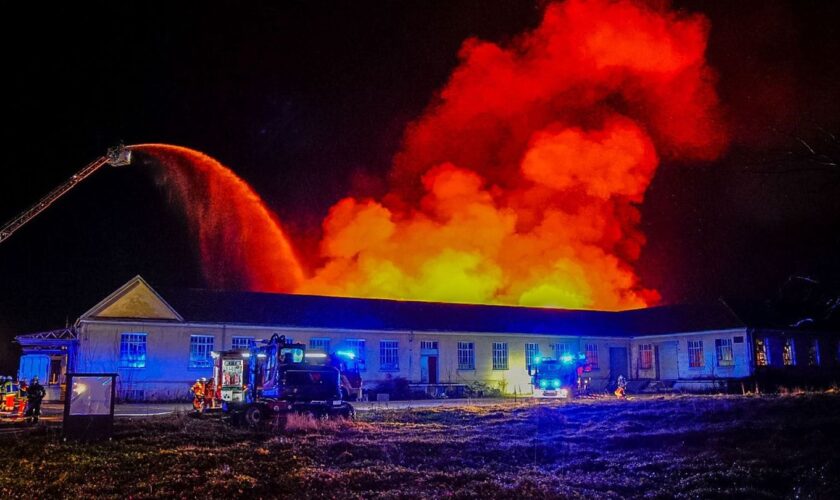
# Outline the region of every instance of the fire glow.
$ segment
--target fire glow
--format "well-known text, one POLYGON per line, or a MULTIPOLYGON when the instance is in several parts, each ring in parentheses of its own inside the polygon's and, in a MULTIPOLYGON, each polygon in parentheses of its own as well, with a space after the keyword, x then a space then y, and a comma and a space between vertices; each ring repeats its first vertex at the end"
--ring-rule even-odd
POLYGON ((251 189, 227 169, 200 153, 170 146, 147 146, 148 151, 165 163, 198 234, 205 271, 211 286, 243 285, 254 290, 346 296, 618 310, 655 304, 659 293, 643 286, 633 269, 646 239, 639 229, 640 205, 662 157, 669 160, 712 160, 727 146, 712 72, 704 60, 709 23, 703 17, 650 8, 633 2, 571 0, 547 6, 541 25, 505 46, 474 39, 465 40, 460 52, 460 63, 434 103, 406 130, 402 149, 394 159, 389 193, 381 199, 344 198, 335 204, 324 221, 320 259, 308 259, 309 273, 305 276, 279 223, 251 189))

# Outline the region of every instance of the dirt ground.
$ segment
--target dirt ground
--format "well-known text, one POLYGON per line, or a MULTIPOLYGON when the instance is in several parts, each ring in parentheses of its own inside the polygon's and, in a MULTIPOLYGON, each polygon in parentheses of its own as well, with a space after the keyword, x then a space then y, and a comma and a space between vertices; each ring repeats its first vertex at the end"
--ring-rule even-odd
POLYGON ((467 498, 646 497, 765 497, 840 498, 840 394, 803 394, 783 396, 744 397, 722 396, 678 396, 621 401, 602 400, 539 404, 527 403, 364 412, 356 422, 322 422, 301 418, 293 420, 284 433, 232 429, 222 422, 179 415, 117 421, 113 441, 96 444, 63 442, 57 427, 42 426, 25 432, 0 436, 0 497, 193 497, 396 498, 441 497, 467 498))

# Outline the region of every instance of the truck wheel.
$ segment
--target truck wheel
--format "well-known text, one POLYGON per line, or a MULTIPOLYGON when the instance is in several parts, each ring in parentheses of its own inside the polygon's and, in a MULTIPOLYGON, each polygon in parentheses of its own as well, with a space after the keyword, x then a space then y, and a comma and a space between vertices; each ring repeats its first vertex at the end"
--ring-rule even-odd
POLYGON ((251 427, 259 427, 265 420, 267 416, 265 410, 261 407, 257 405, 253 405, 248 407, 245 411, 243 416, 246 423, 251 427))
POLYGON ((331 412, 331 417, 344 418, 350 420, 355 420, 355 410, 352 405, 343 402, 342 406, 335 409, 331 412))

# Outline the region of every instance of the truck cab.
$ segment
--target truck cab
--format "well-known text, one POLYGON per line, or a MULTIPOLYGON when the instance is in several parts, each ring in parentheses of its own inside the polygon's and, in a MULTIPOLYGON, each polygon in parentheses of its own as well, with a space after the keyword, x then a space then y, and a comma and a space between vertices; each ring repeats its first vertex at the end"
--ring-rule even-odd
POLYGON ((586 371, 586 363, 585 356, 581 354, 577 355, 565 353, 559 359, 545 358, 536 358, 533 366, 529 367, 528 373, 532 377, 533 393, 535 398, 545 398, 566 399, 581 393, 587 385, 583 376, 586 371))

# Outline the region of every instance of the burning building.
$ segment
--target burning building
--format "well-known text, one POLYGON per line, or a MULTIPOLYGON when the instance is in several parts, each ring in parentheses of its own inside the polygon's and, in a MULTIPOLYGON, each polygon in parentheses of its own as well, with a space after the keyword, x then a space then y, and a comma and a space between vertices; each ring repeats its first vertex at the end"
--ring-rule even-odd
POLYGON ((277 333, 308 345, 311 350, 328 353, 340 350, 353 352, 366 389, 396 377, 405 377, 416 389, 435 394, 478 383, 507 394, 530 394, 533 390, 527 368, 540 357, 559 359, 566 354, 583 355, 591 368, 592 389, 601 389, 620 375, 645 385, 684 390, 724 390, 733 381, 751 381, 764 372, 834 374, 840 366, 837 334, 756 328, 747 324, 724 303, 666 306, 617 312, 363 299, 319 296, 197 290, 155 290, 138 275, 80 316, 71 329, 17 336, 24 350, 20 365, 20 377, 38 376, 47 381, 55 398, 67 372, 118 372, 121 397, 136 400, 185 399, 191 381, 211 375, 213 352, 245 346, 277 333))

